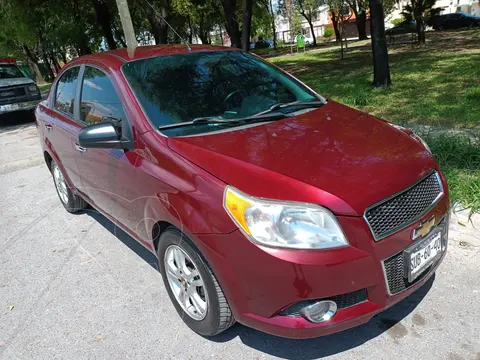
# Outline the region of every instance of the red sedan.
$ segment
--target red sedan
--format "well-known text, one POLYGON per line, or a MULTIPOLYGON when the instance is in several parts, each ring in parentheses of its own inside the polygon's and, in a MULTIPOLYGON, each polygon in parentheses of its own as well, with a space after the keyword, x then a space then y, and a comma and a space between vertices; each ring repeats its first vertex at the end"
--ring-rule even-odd
POLYGON ((51 171, 61 203, 70 213, 92 206, 158 256, 159 269, 172 302, 184 322, 200 335, 213 336, 229 328, 236 321, 259 330, 285 337, 302 338, 321 336, 359 325, 411 294, 427 281, 442 261, 447 247, 449 203, 447 183, 427 145, 412 132, 322 97, 286 72, 249 53, 223 47, 170 45, 137 48, 133 54, 124 49, 81 57, 66 65, 47 97, 35 110, 46 163, 51 171))

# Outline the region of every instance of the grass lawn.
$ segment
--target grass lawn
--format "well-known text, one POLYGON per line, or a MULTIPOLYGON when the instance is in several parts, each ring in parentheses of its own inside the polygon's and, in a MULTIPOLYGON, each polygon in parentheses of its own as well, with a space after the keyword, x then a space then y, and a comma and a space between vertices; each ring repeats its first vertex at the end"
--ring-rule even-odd
POLYGON ((286 55, 268 58, 274 63, 290 72, 322 95, 387 120, 408 126, 429 125, 428 129, 455 129, 442 135, 445 130, 434 130, 427 134, 420 134, 426 138, 449 181, 451 197, 476 212, 480 212, 480 29, 449 32, 427 33, 427 47, 422 48, 409 44, 399 44, 389 48, 390 66, 393 86, 389 89, 372 89, 371 84, 373 79, 371 50, 369 45, 354 48, 346 53, 344 61, 340 60, 340 50, 320 51, 308 51, 303 54, 286 55))

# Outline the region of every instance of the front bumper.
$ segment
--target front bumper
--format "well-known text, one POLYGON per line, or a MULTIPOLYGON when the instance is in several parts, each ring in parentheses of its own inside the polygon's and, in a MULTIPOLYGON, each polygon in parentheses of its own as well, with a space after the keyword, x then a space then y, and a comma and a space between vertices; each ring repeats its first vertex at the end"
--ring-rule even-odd
POLYGON ((399 302, 423 285, 432 275, 442 261, 445 254, 416 282, 401 292, 390 295, 382 266, 382 261, 403 250, 412 244, 412 232, 422 221, 435 215, 438 224, 449 211, 448 193, 435 205, 435 207, 413 224, 375 243, 367 225, 363 218, 351 217, 337 217, 349 241, 351 246, 332 250, 294 250, 269 248, 253 244, 239 230, 227 235, 197 235, 196 243, 212 267, 223 289, 236 320, 243 324, 271 334, 291 338, 310 338, 341 331, 367 322, 375 315, 399 302), (298 302, 311 299, 322 299, 358 291, 366 288, 367 300, 352 306, 339 310, 331 320, 320 323, 312 323, 301 317, 279 315, 281 311, 298 302))
POLYGON ((16 103, 1 105, 0 106, 0 115, 16 111, 26 110, 30 110, 35 108, 35 106, 42 100, 40 99, 35 99, 37 100, 32 100, 16 103))

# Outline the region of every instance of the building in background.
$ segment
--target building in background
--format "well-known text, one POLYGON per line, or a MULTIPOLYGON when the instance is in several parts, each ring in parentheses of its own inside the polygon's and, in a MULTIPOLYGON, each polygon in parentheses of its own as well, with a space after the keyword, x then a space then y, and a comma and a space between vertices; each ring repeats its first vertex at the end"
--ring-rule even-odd
MULTIPOLYGON (((313 23, 314 33, 313 35, 309 24, 305 18, 301 17, 302 34, 305 35, 305 41, 312 44, 314 35, 318 39, 322 37, 326 28, 333 28, 331 17, 328 5, 319 7, 313 23)), ((278 16, 276 23, 277 34, 276 32, 277 39, 286 43, 293 43, 296 34, 291 33, 288 20, 282 16, 278 16)), ((344 11, 345 13, 349 13, 348 18, 345 22, 343 30, 343 37, 350 40, 358 38, 358 33, 355 21, 355 16, 352 10, 347 6, 344 11)), ((370 36, 370 21, 367 13, 366 28, 367 36, 370 36)))
MULTIPOLYGON (((441 14, 446 14, 460 12, 464 12, 476 16, 480 16, 480 0, 437 0, 435 7, 443 8, 441 14)), ((410 0, 400 0, 397 4, 394 10, 386 19, 386 27, 388 28, 393 27, 392 20, 402 17, 401 13, 406 5, 410 4, 410 0)))
MULTIPOLYGON (((328 5, 319 7, 313 22, 314 30, 314 35, 311 31, 310 26, 304 17, 301 17, 302 34, 305 35, 305 40, 308 44, 313 42, 313 36, 319 37, 323 36, 325 28, 331 24, 328 5)), ((276 20, 276 35, 277 41, 281 41, 285 43, 294 43, 295 34, 290 30, 290 25, 287 18, 283 16, 278 16, 276 20)))

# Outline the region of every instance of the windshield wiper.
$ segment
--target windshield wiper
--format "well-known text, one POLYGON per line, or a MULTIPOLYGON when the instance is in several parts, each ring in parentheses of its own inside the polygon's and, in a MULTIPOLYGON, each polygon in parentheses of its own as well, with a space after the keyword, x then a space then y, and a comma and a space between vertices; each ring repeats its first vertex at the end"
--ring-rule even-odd
POLYGON ((282 119, 287 117, 287 115, 283 113, 279 112, 272 112, 257 114, 247 117, 240 118, 226 119, 215 117, 202 117, 196 118, 191 121, 173 124, 164 125, 159 127, 158 126, 158 130, 169 129, 180 127, 196 125, 205 124, 216 124, 237 125, 242 122, 248 123, 261 122, 273 121, 282 119))
POLYGON ((259 116, 273 112, 280 109, 283 109, 291 107, 304 108, 317 108, 322 106, 326 104, 324 101, 317 100, 315 101, 295 101, 287 103, 279 103, 275 104, 268 109, 258 113, 253 116, 259 116))

